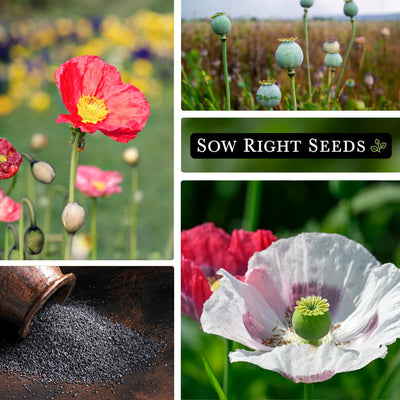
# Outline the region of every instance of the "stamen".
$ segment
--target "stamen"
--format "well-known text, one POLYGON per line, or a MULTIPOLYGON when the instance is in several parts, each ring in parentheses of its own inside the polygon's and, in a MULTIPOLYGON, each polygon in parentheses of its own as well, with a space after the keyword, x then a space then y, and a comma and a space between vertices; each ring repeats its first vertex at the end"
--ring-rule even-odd
POLYGON ((109 112, 106 107, 104 99, 100 99, 92 95, 83 95, 79 99, 77 104, 78 114, 82 119, 82 123, 96 123, 104 120, 109 112))

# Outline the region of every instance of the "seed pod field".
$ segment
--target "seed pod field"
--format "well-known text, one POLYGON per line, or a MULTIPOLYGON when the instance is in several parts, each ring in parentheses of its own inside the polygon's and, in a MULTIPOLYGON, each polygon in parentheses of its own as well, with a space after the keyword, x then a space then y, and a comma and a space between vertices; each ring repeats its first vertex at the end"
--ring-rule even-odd
MULTIPOLYGON (((282 93, 282 100, 277 110, 291 110, 290 84, 285 70, 279 68, 274 56, 279 44, 278 39, 284 37, 297 37, 296 43, 305 51, 305 38, 300 19, 295 21, 233 20, 228 42, 228 54, 232 109, 237 110, 255 110, 261 108, 255 100, 259 80, 276 79, 282 93)), ((398 73, 400 54, 397 41, 400 37, 400 24, 396 21, 362 21, 356 20, 356 34, 364 39, 360 42, 355 41, 346 64, 342 82, 337 90, 347 92, 344 83, 347 79, 353 79, 355 83, 354 93, 347 93, 347 102, 336 105, 338 110, 356 110, 356 101, 364 101, 368 110, 399 110, 400 77, 398 73), (374 86, 369 90, 363 79, 368 74, 373 74, 374 86), (385 37, 380 33, 384 27, 390 31, 390 37, 385 37)), ((209 27, 209 21, 182 21, 182 106, 183 110, 223 109, 224 88, 223 83, 223 67, 220 61, 221 45, 209 27)), ((327 40, 336 39, 340 45, 340 52, 343 58, 348 48, 351 32, 349 21, 321 20, 313 19, 309 21, 309 50, 313 91, 312 102, 307 99, 307 67, 305 62, 296 71, 296 83, 298 110, 329 110, 326 92, 328 81, 328 72, 324 63, 325 53, 322 47, 327 40)))

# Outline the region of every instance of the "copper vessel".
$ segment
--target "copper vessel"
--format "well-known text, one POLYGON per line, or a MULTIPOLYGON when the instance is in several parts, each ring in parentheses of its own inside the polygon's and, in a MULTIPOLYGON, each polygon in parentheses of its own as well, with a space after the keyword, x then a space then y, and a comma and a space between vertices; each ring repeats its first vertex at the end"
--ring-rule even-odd
POLYGON ((59 267, 55 266, 0 266, 0 318, 6 319, 19 327, 19 334, 21 338, 25 338, 30 332, 30 324, 33 317, 48 299, 52 297, 61 304, 68 298, 75 285, 76 279, 73 273, 63 274, 59 267))

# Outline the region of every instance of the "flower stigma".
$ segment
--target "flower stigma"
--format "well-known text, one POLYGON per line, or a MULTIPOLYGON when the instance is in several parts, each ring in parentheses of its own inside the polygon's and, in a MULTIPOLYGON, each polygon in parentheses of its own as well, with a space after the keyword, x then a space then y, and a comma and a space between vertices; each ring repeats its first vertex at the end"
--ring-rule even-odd
POLYGON ((318 345, 321 343, 318 341, 328 334, 331 328, 331 317, 329 311, 329 304, 326 299, 324 299, 319 296, 308 296, 302 298, 296 302, 297 306, 295 308, 292 318, 292 326, 297 335, 304 339, 309 343, 313 345, 318 345))
POLYGON ((7 161, 7 157, 4 155, 0 154, 0 163, 6 162, 7 161))
POLYGON ((82 95, 79 99, 77 105, 78 113, 81 118, 83 123, 92 123, 94 124, 101 121, 105 119, 109 112, 106 107, 104 99, 100 99, 92 95, 82 95))

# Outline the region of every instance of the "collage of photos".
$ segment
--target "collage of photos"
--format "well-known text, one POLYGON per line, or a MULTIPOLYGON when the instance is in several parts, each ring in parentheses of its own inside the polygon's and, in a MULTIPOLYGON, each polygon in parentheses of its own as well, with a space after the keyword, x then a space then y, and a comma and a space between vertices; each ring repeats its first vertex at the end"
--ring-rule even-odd
POLYGON ((398 0, 247 0, 145 0, 86 0, 1 0, 0 13, 0 400, 340 400, 400 400, 400 68, 400 4, 398 0))

